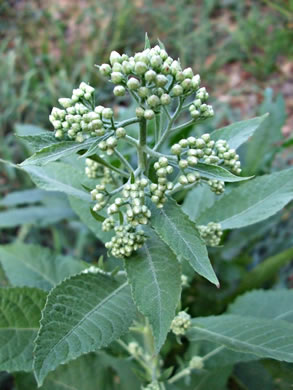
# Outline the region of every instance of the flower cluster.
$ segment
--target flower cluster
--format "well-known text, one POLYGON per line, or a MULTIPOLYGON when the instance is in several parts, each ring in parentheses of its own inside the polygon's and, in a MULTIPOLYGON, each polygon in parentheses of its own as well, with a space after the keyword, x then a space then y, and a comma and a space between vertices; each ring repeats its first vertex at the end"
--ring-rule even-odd
POLYGON ((141 52, 136 53, 132 58, 124 54, 121 55, 115 51, 111 52, 109 64, 102 64, 99 68, 101 74, 109 78, 115 85, 113 92, 115 96, 124 96, 127 89, 136 99, 141 98, 141 104, 136 110, 136 114, 138 118, 143 118, 150 120, 154 118, 157 109, 161 106, 166 106, 170 104, 173 97, 187 96, 197 91, 196 98, 198 104, 200 100, 199 116, 207 117, 212 116, 212 108, 204 104, 208 96, 204 88, 199 89, 200 81, 200 76, 194 74, 191 68, 182 69, 179 61, 175 60, 168 55, 166 51, 158 46, 152 48, 148 48, 141 52))
POLYGON ((204 361, 202 357, 198 356, 193 356, 189 363, 189 367, 192 371, 194 369, 202 370, 204 367, 204 361))
POLYGON ((214 112, 212 106, 205 103, 207 100, 209 96, 206 90, 204 87, 199 89, 196 93, 196 97, 192 103, 189 107, 190 114, 194 119, 203 118, 207 118, 212 117, 214 116, 214 112))
POLYGON ((107 249, 111 250, 112 255, 118 258, 128 257, 135 251, 142 247, 146 239, 145 233, 141 230, 137 230, 129 224, 125 225, 115 226, 114 228, 116 235, 112 237, 111 241, 107 242, 105 245, 107 249))
POLYGON ((189 314, 184 311, 180 311, 177 315, 173 320, 171 324, 171 331, 176 335, 184 335, 186 331, 191 325, 191 318, 189 314))
POLYGON ((149 384, 145 387, 142 387, 142 390, 160 390, 160 386, 158 382, 157 381, 153 381, 153 382, 149 384))
POLYGON ((209 225, 202 225, 198 226, 199 231, 202 238, 203 238, 207 245, 212 246, 218 246, 220 243, 223 232, 222 231, 221 226, 219 223, 211 222, 207 224, 209 225))
POLYGON ((158 161, 154 163, 154 170, 155 168, 158 184, 154 183, 153 182, 150 186, 151 200, 158 208, 162 208, 166 198, 165 194, 167 190, 172 190, 173 186, 172 182, 167 180, 167 175, 173 174, 173 167, 169 163, 167 157, 160 157, 158 161))

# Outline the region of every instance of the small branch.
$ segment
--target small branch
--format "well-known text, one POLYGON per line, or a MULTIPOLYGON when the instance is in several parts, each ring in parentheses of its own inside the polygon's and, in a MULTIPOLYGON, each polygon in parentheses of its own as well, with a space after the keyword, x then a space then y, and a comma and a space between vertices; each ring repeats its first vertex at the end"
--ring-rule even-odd
POLYGON ((139 144, 137 140, 134 138, 130 136, 126 135, 124 138, 126 142, 137 148, 139 144))
POLYGON ((140 122, 140 119, 135 117, 128 119, 121 122, 117 122, 116 125, 116 127, 126 127, 126 126, 140 122))
POLYGON ((165 113, 169 121, 171 120, 171 116, 166 106, 162 105, 164 106, 162 106, 165 113))
POLYGON ((144 172, 146 168, 146 157, 144 149, 145 145, 146 147, 147 128, 146 121, 143 117, 140 122, 139 141, 137 152, 138 158, 138 168, 139 166, 141 172, 144 172))
POLYGON ((193 119, 189 121, 178 126, 171 129, 170 132, 172 133, 177 131, 182 130, 193 124, 195 124, 195 120, 193 119))
POLYGON ((130 164, 122 154, 115 148, 114 151, 115 154, 124 165, 130 173, 133 173, 134 171, 131 165, 130 164))
POLYGON ((161 112, 158 112, 155 117, 155 142, 158 142, 159 138, 160 140, 161 134, 161 129, 160 125, 161 121, 161 112))
POLYGON ((163 154, 155 151, 146 145, 144 147, 144 151, 148 154, 153 157, 159 158, 161 157, 165 157, 169 160, 172 161, 177 162, 177 158, 176 156, 163 154))
POLYGON ((189 368, 186 368, 182 370, 175 375, 171 378, 168 381, 169 384, 171 384, 186 376, 190 375, 191 371, 189 368))
POLYGON ((119 339, 115 341, 122 347, 122 348, 128 352, 130 356, 134 358, 146 371, 148 373, 150 373, 150 369, 145 363, 142 359, 137 356, 132 355, 129 350, 128 346, 121 340, 119 339))
POLYGON ((202 357, 203 361, 209 360, 208 359, 222 351, 225 347, 223 344, 222 346, 220 346, 216 348, 204 356, 202 357))

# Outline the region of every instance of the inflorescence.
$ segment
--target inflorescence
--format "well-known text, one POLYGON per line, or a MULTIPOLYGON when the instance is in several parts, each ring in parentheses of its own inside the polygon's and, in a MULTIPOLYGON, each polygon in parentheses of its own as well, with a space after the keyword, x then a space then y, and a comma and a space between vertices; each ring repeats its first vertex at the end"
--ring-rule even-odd
MULTIPOLYGON (((202 120, 213 116, 213 107, 207 104, 208 94, 205 88, 200 86, 200 76, 193 73, 191 68, 182 68, 179 60, 172 59, 162 47, 156 46, 136 53, 133 57, 113 51, 110 56, 109 63, 98 66, 100 73, 115 85, 113 90, 114 96, 124 96, 127 92, 136 103, 136 117, 122 122, 115 122, 113 109, 96 104, 93 87, 83 82, 73 92, 71 98, 60 98, 59 102, 63 109, 54 107, 49 118, 55 130, 56 139, 82 142, 93 137, 97 138, 99 160, 90 155, 85 161, 85 173, 90 179, 97 180, 95 187, 91 192, 92 199, 95 203, 92 210, 96 213, 105 208, 107 216, 102 225, 103 231, 113 231, 115 236, 105 245, 113 256, 124 258, 128 257, 145 243, 146 236, 142 228, 149 222, 151 215, 148 205, 147 198, 159 208, 163 207, 168 197, 178 191, 192 188, 200 183, 206 183, 218 196, 225 190, 224 182, 210 179, 199 173, 198 164, 223 165, 237 175, 241 173, 239 157, 225 140, 213 140, 208 133, 197 137, 191 136, 172 145, 169 154, 163 154, 158 151, 169 134, 202 120), (156 130, 154 148, 147 146, 148 121, 155 118, 159 120, 163 114, 168 124, 164 131, 156 130), (137 168, 133 167, 130 163, 119 151, 120 142, 126 142, 137 149, 137 168), (127 134, 126 126, 138 122, 140 131, 138 139, 134 138, 127 134), (184 124, 175 126, 180 115, 189 112, 191 119, 184 124), (120 167, 112 163, 113 158, 120 160, 120 167), (149 175, 151 166, 155 175, 149 175), (101 163, 101 159, 106 161, 105 165, 101 163), (174 102, 178 103, 173 111, 174 102)), ((200 227, 201 236, 211 245, 218 245, 221 235, 221 228, 216 224, 209 224, 205 227, 200 227)))

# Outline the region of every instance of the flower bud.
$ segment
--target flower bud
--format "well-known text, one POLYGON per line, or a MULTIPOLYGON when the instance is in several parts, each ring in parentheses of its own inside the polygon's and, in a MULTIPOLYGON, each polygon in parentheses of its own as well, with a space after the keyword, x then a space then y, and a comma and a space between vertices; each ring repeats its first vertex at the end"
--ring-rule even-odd
POLYGON ((134 70, 134 66, 135 66, 134 62, 127 61, 123 61, 122 65, 122 69, 125 74, 128 74, 133 72, 134 70))
POLYGON ((116 51, 112 51, 110 55, 110 62, 112 66, 115 62, 120 62, 118 63, 122 62, 122 58, 120 54, 116 51))
POLYGON ((159 100, 158 96, 154 95, 151 95, 147 100, 148 105, 152 107, 155 107, 159 105, 160 103, 160 98, 159 100))
POLYGON ((65 108, 67 108, 71 107, 73 102, 72 101, 71 99, 67 98, 61 98, 57 100, 59 101, 57 102, 61 103, 59 104, 65 108))
POLYGON ((150 120, 154 118, 155 114, 153 110, 148 109, 144 111, 144 118, 148 120, 150 120))
POLYGON ((182 139, 179 141, 179 145, 183 148, 184 148, 188 147, 188 143, 187 139, 182 139))
POLYGON ((182 151, 182 149, 180 145, 178 144, 174 144, 171 148, 171 152, 172 154, 179 155, 182 151))
POLYGON ((122 138, 126 136, 126 132, 125 128, 121 127, 120 127, 116 129, 115 133, 117 138, 122 138))
POLYGON ((198 74, 194 76, 193 75, 191 85, 193 89, 197 89, 199 87, 200 83, 200 77, 198 74))
POLYGON ((151 66, 155 68, 159 68, 162 64, 162 58, 158 55, 153 55, 150 60, 151 66))
POLYGON ((165 157, 160 157, 158 161, 161 168, 162 167, 167 167, 168 165, 168 159, 165 157))
POLYGON ((140 87, 138 90, 138 94, 141 98, 145 98, 148 97, 149 93, 149 89, 146 87, 140 87))
POLYGON ((102 64, 99 68, 100 71, 103 76, 107 76, 110 75, 111 71, 111 66, 108 64, 102 64))
POLYGON ((169 95, 165 93, 160 97, 160 100, 161 104, 166 105, 170 104, 171 100, 171 99, 170 95, 169 95))
POLYGON ((183 90, 182 86, 178 85, 176 85, 172 88, 172 92, 174 96, 179 96, 183 94, 183 90))
POLYGON ((123 79, 123 74, 120 72, 112 72, 111 77, 112 82, 116 84, 122 83, 121 82, 123 79))
POLYGON ((140 61, 135 64, 135 72, 140 75, 143 75, 147 70, 147 65, 143 62, 140 61))
POLYGON ((184 169, 188 167, 188 161, 184 159, 181 159, 178 164, 181 169, 184 169))
POLYGON ((131 77, 127 82, 127 87, 131 90, 135 90, 139 88, 140 84, 139 80, 135 79, 137 78, 131 77))
POLYGON ((189 67, 185 69, 184 68, 183 73, 184 77, 187 78, 191 79, 193 77, 193 73, 192 68, 189 67))
POLYGON ((114 114, 112 109, 110 108, 104 108, 102 112, 102 115, 104 119, 110 119, 114 116, 112 115, 114 114))
POLYGON ((124 96, 125 94, 125 88, 121 85, 119 85, 115 87, 113 91, 114 95, 117 96, 124 96))
POLYGON ((140 118, 144 117, 144 112, 145 112, 143 108, 141 107, 137 107, 136 110, 136 115, 139 119, 140 118))
POLYGON ((161 74, 158 74, 156 77, 156 85, 159 87, 164 87, 166 85, 168 81, 167 77, 161 74))
POLYGON ((157 75, 155 71, 151 70, 148 70, 145 74, 144 76, 146 81, 148 82, 152 82, 153 81, 156 79, 156 75, 157 75))

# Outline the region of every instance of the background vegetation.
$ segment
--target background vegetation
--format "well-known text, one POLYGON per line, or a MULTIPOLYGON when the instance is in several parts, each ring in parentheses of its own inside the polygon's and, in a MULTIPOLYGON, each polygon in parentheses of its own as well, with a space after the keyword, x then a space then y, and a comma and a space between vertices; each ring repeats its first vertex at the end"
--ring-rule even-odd
MULTIPOLYGON (((272 115, 241 152, 246 175, 263 174, 292 165, 293 85, 293 2, 289 0, 256 1, 220 0, 193 1, 185 0, 112 0, 64 0, 45 2, 29 0, 4 1, 0 4, 0 158, 15 163, 22 161, 31 152, 17 135, 37 132, 41 128, 49 128, 48 115, 59 96, 69 96, 73 88, 82 81, 89 81, 100 88, 96 99, 112 104, 111 97, 112 88, 101 79, 93 64, 105 61, 112 50, 129 52, 142 49, 146 30, 153 43, 159 36, 173 57, 180 57, 185 65, 191 66, 200 74, 212 97, 216 115, 205 127, 205 131, 239 120, 268 112, 272 115)), ((215 291, 206 281, 196 278, 189 281, 189 286, 184 293, 183 301, 193 315, 219 314, 239 294, 254 288, 293 287, 293 272, 290 263, 293 258, 293 215, 291 203, 285 211, 258 225, 227 233, 223 248, 213 249, 210 254, 217 272, 222 282, 221 290, 215 291)), ((0 163, 0 244, 25 242, 46 246, 61 254, 73 255, 95 263, 104 252, 94 236, 78 219, 62 195, 51 196, 40 190, 36 190, 27 175, 13 166, 0 163)), ((289 389, 293 381, 289 366, 265 362, 253 367, 254 375, 247 375, 252 365, 241 363, 229 377, 227 389, 252 389, 256 388, 289 389), (247 383, 247 378, 257 378, 257 383, 247 383)), ((3 373, 0 380, 0 389, 22 388, 18 381, 3 373)), ((114 108, 121 116, 125 115, 129 102, 123 98, 114 108)), ((188 214, 194 211, 192 194, 183 203, 188 214)), ((175 356, 168 344, 165 351, 169 365, 174 363, 175 356)), ((8 285, 4 273, 0 284, 8 285)))

